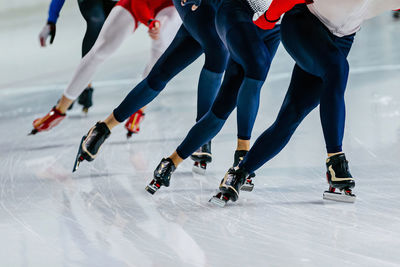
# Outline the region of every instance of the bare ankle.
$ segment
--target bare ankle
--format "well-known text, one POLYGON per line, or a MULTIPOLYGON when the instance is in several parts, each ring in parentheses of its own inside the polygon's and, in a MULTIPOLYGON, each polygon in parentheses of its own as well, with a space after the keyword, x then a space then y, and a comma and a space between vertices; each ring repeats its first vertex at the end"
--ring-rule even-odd
POLYGON ((242 150, 249 151, 250 147, 250 140, 246 140, 240 139, 238 137, 237 142, 237 149, 235 150, 242 150))
POLYGON ((116 126, 120 124, 120 122, 116 120, 112 112, 103 122, 106 124, 110 131, 116 126))
POLYGON ((341 151, 342 152, 328 153, 328 158, 336 155, 343 154, 345 153, 341 151))
POLYGON ((167 158, 170 158, 174 164, 176 168, 177 166, 178 168, 178 166, 183 160, 178 154, 175 150, 172 155, 171 153, 171 155, 167 158))

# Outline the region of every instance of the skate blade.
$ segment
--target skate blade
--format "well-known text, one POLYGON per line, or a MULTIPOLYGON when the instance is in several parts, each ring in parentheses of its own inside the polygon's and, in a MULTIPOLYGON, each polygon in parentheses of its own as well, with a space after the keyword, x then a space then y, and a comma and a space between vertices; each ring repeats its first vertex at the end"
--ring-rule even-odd
POLYGON ((209 200, 209 202, 214 204, 220 207, 225 207, 225 206, 227 202, 225 200, 218 198, 220 197, 214 196, 209 200))
POLYGON ((153 179, 146 187, 145 190, 152 195, 160 189, 161 185, 159 184, 153 179))
POLYGON ((158 190, 156 190, 152 187, 148 185, 149 186, 146 186, 145 190, 152 195, 154 195, 154 193, 158 190))
POLYGON ((78 169, 80 164, 84 159, 82 155, 81 156, 82 150, 82 145, 86 137, 87 136, 83 136, 80 143, 78 151, 74 164, 72 172, 74 172, 78 169))
POLYGON ((350 203, 354 203, 356 199, 356 196, 354 195, 348 195, 340 193, 331 192, 329 191, 325 191, 323 194, 323 199, 328 200, 340 202, 350 203))
POLYGON ((226 204, 230 199, 229 197, 221 192, 218 192, 217 194, 212 197, 209 201, 210 202, 220 207, 224 207, 226 204))
POLYGON ((249 192, 253 191, 254 187, 254 185, 241 185, 243 186, 239 189, 242 191, 249 192))
POLYGON ((193 166, 192 171, 197 174, 201 175, 205 175, 206 173, 206 169, 204 169, 199 166, 193 166))
POLYGON ((84 115, 88 115, 89 110, 90 109, 85 107, 83 108, 82 109, 83 114, 84 112, 84 115))

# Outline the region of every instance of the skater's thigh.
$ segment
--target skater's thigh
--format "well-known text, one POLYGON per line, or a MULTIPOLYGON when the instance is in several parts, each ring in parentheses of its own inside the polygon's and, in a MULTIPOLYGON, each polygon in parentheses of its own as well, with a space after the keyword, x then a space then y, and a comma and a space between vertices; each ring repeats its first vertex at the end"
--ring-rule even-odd
POLYGON ((270 58, 273 59, 279 46, 281 40, 280 33, 280 25, 276 25, 274 29, 265 31, 260 29, 257 29, 264 43, 268 50, 270 58))
POLYGON ((110 14, 111 11, 115 6, 117 2, 112 0, 104 0, 102 1, 103 3, 103 10, 106 17, 110 14))
POLYGON ((316 107, 317 107, 320 102, 321 95, 324 89, 324 83, 322 79, 303 70, 300 66, 296 64, 293 70, 291 80, 288 91, 285 97, 280 113, 281 113, 285 110, 289 110, 293 113, 291 117, 298 117, 302 119, 303 118, 316 107))
POLYGON ((201 44, 204 50, 209 50, 213 49, 217 52, 225 48, 225 47, 216 30, 215 18, 216 12, 215 7, 208 5, 202 5, 194 12, 184 18, 183 21, 184 24, 189 33, 201 44))
POLYGON ((182 24, 182 22, 175 8, 176 7, 171 6, 163 9, 156 15, 156 19, 159 20, 161 25, 159 37, 157 40, 152 40, 152 50, 165 51, 168 46, 172 41, 176 35, 178 30, 182 24))
POLYGON ((283 18, 281 26, 281 37, 284 47, 300 67, 304 70, 314 75, 321 77, 325 75, 327 69, 336 58, 346 57, 348 53, 343 53, 340 48, 335 42, 336 37, 331 34, 318 18, 311 14, 306 7, 300 7, 288 12, 283 18))
POLYGON ((106 18, 106 15, 103 8, 103 4, 102 0, 78 0, 79 8, 80 10, 82 15, 88 24, 88 26, 95 26, 99 25, 101 26, 104 22, 106 18))
POLYGON ((99 54, 98 56, 102 55, 106 55, 115 51, 119 47, 129 34, 133 32, 135 28, 135 20, 128 11, 124 8, 120 6, 116 6, 111 12, 105 23, 93 48, 94 52, 99 54))
POLYGON ((161 90, 165 87, 166 83, 181 71, 196 60, 203 52, 203 51, 200 45, 189 33, 183 25, 182 25, 171 43, 165 51, 158 60, 150 72, 147 78, 150 86, 155 90, 161 90))
POLYGON ((182 24, 181 20, 177 12, 173 6, 171 7, 167 7, 162 10, 157 14, 156 19, 160 21, 161 26, 160 31, 159 38, 155 40, 152 40, 151 50, 150 55, 150 59, 147 65, 143 74, 143 77, 147 77, 153 67, 157 61, 165 51, 171 43, 177 32, 179 28, 182 24))

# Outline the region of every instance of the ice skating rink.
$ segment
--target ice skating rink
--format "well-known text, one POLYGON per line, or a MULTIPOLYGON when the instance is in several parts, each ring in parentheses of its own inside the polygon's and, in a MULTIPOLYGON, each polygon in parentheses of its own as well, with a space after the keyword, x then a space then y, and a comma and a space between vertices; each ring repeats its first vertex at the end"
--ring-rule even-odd
MULTIPOLYGON (((71 172, 80 139, 95 122, 106 117, 139 80, 148 56, 149 42, 144 27, 135 33, 110 60, 101 67, 94 80, 94 106, 86 117, 76 105, 67 118, 53 131, 28 137, 33 119, 43 115, 55 104, 79 60, 80 44, 85 27, 74 0, 67 3, 58 24, 55 44, 45 49, 39 47, 37 36, 46 18, 47 6, 14 11, 0 17, 0 266, 80 266, 84 267, 157 266, 400 266, 400 183, 399 179, 400 141, 400 21, 394 21, 389 13, 366 23, 358 34, 349 59, 352 70, 347 91, 347 120, 344 146, 356 184, 357 202, 353 204, 322 201, 322 192, 327 189, 325 177, 325 148, 317 109, 306 119, 283 152, 257 172, 254 192, 242 192, 239 201, 220 208, 208 203, 225 172, 232 163, 236 134, 236 116, 235 112, 213 143, 213 160, 205 177, 191 173, 192 163, 189 159, 174 173, 170 188, 163 188, 152 197, 144 189, 161 157, 168 156, 181 141, 195 120, 196 84, 203 58, 199 60, 170 83, 160 97, 149 106, 141 133, 127 141, 123 126, 116 128, 93 163, 83 162, 76 174, 71 172)), ((261 95, 261 104, 253 136, 253 140, 274 120, 287 88, 293 63, 281 46, 261 95)))

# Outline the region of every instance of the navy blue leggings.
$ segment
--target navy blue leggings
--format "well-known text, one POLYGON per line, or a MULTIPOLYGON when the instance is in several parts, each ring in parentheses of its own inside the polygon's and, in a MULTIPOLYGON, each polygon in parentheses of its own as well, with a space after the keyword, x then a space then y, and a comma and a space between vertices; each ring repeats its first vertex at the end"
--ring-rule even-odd
POLYGON ((349 67, 347 57, 354 39, 354 35, 339 38, 331 33, 315 16, 311 14, 305 6, 298 6, 283 17, 281 28, 281 34, 282 42, 288 52, 296 62, 288 91, 276 120, 257 140, 243 161, 240 166, 249 172, 253 172, 281 151, 288 142, 299 124, 320 103, 320 116, 328 153, 333 153, 341 151, 344 130, 345 112, 344 94, 347 82, 349 67))
POLYGON ((154 66, 148 76, 132 90, 118 107, 114 111, 114 115, 118 122, 122 122, 139 109, 151 102, 165 87, 170 80, 194 61, 203 53, 205 53, 205 62, 200 77, 198 88, 198 108, 197 121, 207 112, 211 105, 219 88, 223 73, 226 67, 228 56, 228 52, 216 31, 215 23, 216 5, 212 0, 205 0, 203 4, 195 12, 191 11, 191 6, 182 7, 179 0, 174 0, 174 3, 183 21, 183 24, 170 45, 154 66))
POLYGON ((111 0, 78 0, 79 9, 87 24, 87 28, 85 34, 82 45, 82 58, 88 53, 95 43, 103 25, 109 13, 116 3, 111 0))
POLYGON ((260 90, 269 70, 270 65, 275 54, 280 41, 279 26, 272 30, 268 31, 263 31, 257 28, 252 21, 253 13, 248 6, 243 2, 235 0, 223 0, 217 14, 217 30, 228 49, 230 53, 230 59, 221 88, 210 110, 197 124, 193 126, 184 140, 177 149, 178 155, 184 159, 190 155, 199 147, 206 142, 211 139, 220 131, 231 112, 237 105, 238 138, 245 140, 250 139, 251 134, 258 110, 260 90))

